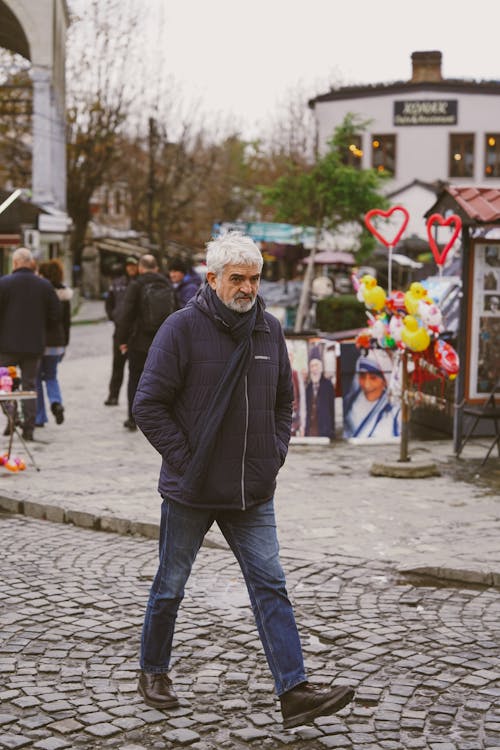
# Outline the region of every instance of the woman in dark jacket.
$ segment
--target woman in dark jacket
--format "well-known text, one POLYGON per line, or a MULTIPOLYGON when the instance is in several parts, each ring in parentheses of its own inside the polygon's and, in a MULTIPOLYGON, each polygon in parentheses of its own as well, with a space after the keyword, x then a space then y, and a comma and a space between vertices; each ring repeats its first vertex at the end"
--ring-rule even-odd
POLYGON ((71 301, 74 291, 63 284, 63 270, 60 261, 55 259, 40 264, 39 275, 45 278, 52 283, 61 304, 61 320, 47 329, 45 350, 42 357, 37 380, 37 402, 36 427, 42 427, 48 420, 45 405, 43 382, 45 385, 51 409, 57 424, 64 422, 64 410, 58 376, 58 365, 62 358, 69 341, 71 314, 71 301))

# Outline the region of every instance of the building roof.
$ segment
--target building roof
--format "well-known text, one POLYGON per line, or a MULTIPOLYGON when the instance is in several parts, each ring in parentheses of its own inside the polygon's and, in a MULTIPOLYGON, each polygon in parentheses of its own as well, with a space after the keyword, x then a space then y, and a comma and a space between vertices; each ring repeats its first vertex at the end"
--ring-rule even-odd
POLYGON ((468 186, 447 186, 440 194, 435 204, 425 213, 426 218, 436 212, 444 214, 446 210, 451 209, 461 216, 463 222, 468 225, 500 225, 500 189, 468 186))
POLYGON ((329 92, 317 96, 307 102, 312 110, 317 103, 339 100, 354 99, 392 95, 398 94, 405 95, 422 91, 433 92, 437 95, 448 94, 482 94, 500 96, 500 80, 487 80, 479 81, 467 79, 444 78, 441 71, 442 52, 434 50, 432 51, 417 51, 412 54, 412 77, 406 81, 389 82, 366 85, 353 85, 337 87, 332 87, 329 92))
POLYGON ((479 81, 463 79, 446 79, 442 81, 417 82, 403 81, 363 85, 356 85, 333 88, 327 93, 316 96, 308 101, 308 106, 313 109, 317 103, 341 100, 394 95, 406 95, 410 93, 427 92, 433 92, 437 95, 450 94, 456 94, 491 95, 500 96, 500 81, 492 80, 479 81))

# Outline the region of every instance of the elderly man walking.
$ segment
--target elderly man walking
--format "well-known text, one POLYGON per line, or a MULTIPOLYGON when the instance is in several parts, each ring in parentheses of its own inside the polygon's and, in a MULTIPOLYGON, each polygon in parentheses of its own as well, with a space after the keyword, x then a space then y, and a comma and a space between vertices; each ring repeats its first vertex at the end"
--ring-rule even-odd
MULTIPOLYGON (((45 348, 47 329, 59 321, 61 317, 61 306, 53 285, 47 280, 36 275, 33 269, 33 256, 28 248, 18 248, 12 255, 12 273, 0 279, 0 366, 17 365, 20 369, 23 390, 36 391, 36 381, 39 364, 45 348)), ((36 399, 23 401, 23 410, 24 418, 22 435, 24 440, 33 440, 36 414, 36 399)))
POLYGON ((280 561, 273 501, 277 475, 286 457, 290 435, 293 391, 288 353, 279 321, 266 312, 258 292, 263 259, 257 244, 238 232, 227 233, 207 244, 207 282, 186 307, 170 316, 159 330, 151 346, 135 398, 134 414, 137 424, 162 457, 159 488, 162 499, 158 570, 151 589, 144 620, 138 690, 148 705, 163 709, 178 706, 178 699, 168 674, 176 617, 193 564, 204 537, 214 521, 218 524, 241 568, 246 583, 256 623, 280 701, 285 729, 311 722, 315 717, 336 712, 352 700, 354 693, 349 686, 334 686, 321 691, 307 681, 299 636, 280 561))

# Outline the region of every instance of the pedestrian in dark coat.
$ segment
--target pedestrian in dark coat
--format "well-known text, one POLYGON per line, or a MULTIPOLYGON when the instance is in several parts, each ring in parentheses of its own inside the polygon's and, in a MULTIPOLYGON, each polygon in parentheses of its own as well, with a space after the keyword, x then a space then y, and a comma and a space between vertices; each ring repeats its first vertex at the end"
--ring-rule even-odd
POLYGON ((127 289, 131 281, 136 278, 138 271, 138 261, 134 256, 128 256, 125 263, 125 274, 120 275, 112 280, 105 301, 105 308, 108 319, 114 323, 112 358, 112 371, 108 389, 108 396, 104 403, 107 406, 118 406, 119 395, 124 377, 124 371, 127 358, 127 354, 120 351, 120 343, 117 336, 118 324, 122 316, 125 297, 127 289))
POLYGON ((202 282, 201 278, 195 273, 189 270, 188 265, 182 259, 174 258, 169 263, 169 277, 176 291, 179 307, 184 307, 187 303, 196 293, 202 282))
POLYGON ((163 459, 158 488, 163 499, 159 547, 161 560, 151 589, 143 627, 139 691, 147 704, 162 709, 178 707, 178 700, 168 674, 176 616, 194 560, 209 528, 215 520, 240 564, 247 586, 256 622, 280 700, 285 728, 312 722, 315 717, 337 711, 352 699, 354 691, 345 685, 320 691, 307 681, 299 636, 280 561, 273 501, 277 474, 286 457, 290 435, 293 393, 290 365, 283 332, 278 320, 266 312, 258 291, 263 260, 257 244, 238 232, 227 233, 207 245, 207 283, 188 304, 165 321, 152 342, 132 409, 138 425, 163 459))
POLYGON ((41 263, 39 267, 39 275, 52 283, 61 304, 61 319, 49 327, 47 333, 46 346, 40 362, 37 378, 37 398, 36 427, 43 427, 48 420, 45 406, 44 385, 46 389, 51 411, 58 425, 62 424, 64 420, 64 410, 62 394, 58 376, 58 367, 64 355, 66 348, 69 343, 71 320, 71 302, 73 295, 73 290, 63 284, 63 268, 59 260, 53 259, 46 262, 41 263))
MULTIPOLYGON (((61 308, 59 300, 51 283, 35 274, 32 253, 26 248, 18 248, 12 255, 13 270, 11 274, 0 278, 0 366, 17 365, 20 369, 23 390, 36 391, 36 378, 40 360, 46 345, 46 331, 61 319, 61 308)), ((36 399, 23 400, 23 439, 33 440, 36 412, 36 399)))
POLYGON ((165 317, 170 313, 178 309, 178 305, 175 292, 170 281, 160 271, 157 261, 153 255, 147 254, 140 258, 138 265, 138 276, 128 287, 124 298, 122 311, 117 324, 117 339, 119 343, 120 351, 128 356, 129 366, 129 372, 127 393, 128 403, 128 417, 123 426, 132 431, 136 431, 136 426, 132 411, 132 407, 138 383, 143 370, 149 348, 160 323, 154 327, 147 323, 147 312, 144 307, 144 291, 153 287, 161 291, 161 295, 165 301, 165 317))

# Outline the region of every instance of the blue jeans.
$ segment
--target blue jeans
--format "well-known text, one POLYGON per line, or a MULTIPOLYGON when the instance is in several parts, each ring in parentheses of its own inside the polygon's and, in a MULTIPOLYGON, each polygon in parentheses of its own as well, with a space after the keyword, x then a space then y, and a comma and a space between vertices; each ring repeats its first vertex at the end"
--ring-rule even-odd
POLYGON ((184 588, 189 576, 198 551, 209 528, 215 520, 240 565, 246 583, 256 623, 278 696, 306 680, 302 650, 292 607, 287 594, 285 578, 280 562, 273 501, 269 501, 247 510, 219 511, 191 508, 164 498, 162 506, 159 547, 159 566, 151 589, 145 617, 142 636, 141 669, 153 673, 163 673, 168 671, 177 612, 184 595, 184 588))
POLYGON ((43 382, 45 382, 48 397, 50 404, 57 402, 62 403, 62 397, 57 375, 58 364, 63 357, 60 355, 42 355, 37 377, 36 425, 45 424, 48 420, 45 405, 43 382))

